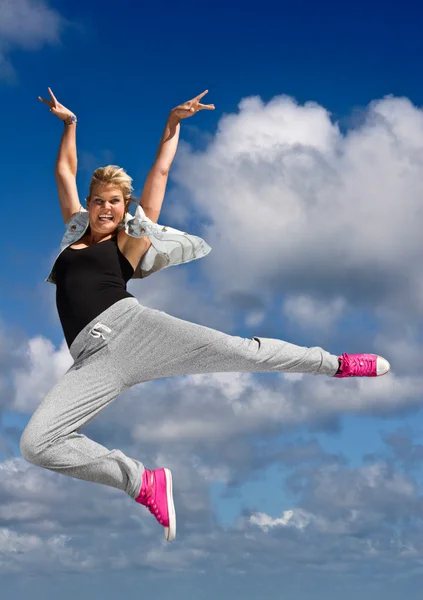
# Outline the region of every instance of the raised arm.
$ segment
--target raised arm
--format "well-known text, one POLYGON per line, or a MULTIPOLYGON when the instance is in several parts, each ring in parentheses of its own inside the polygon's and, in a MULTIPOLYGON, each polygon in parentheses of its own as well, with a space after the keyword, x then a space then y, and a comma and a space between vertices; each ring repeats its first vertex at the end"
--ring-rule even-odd
POLYGON ((45 103, 50 107, 50 111, 58 117, 64 124, 64 129, 61 140, 54 170, 57 185, 60 204, 63 219, 66 224, 69 221, 72 215, 79 211, 81 207, 76 184, 77 164, 76 137, 76 125, 77 121, 75 115, 68 109, 58 102, 50 88, 48 88, 52 100, 46 100, 40 97, 39 100, 45 103))
POLYGON ((176 107, 170 112, 163 135, 161 139, 154 163, 146 179, 141 197, 139 202, 145 213, 148 218, 155 222, 158 221, 165 193, 169 171, 177 150, 180 132, 180 123, 182 119, 192 116, 197 112, 204 109, 210 110, 214 110, 214 105, 204 105, 199 102, 209 90, 207 90, 195 98, 176 107))

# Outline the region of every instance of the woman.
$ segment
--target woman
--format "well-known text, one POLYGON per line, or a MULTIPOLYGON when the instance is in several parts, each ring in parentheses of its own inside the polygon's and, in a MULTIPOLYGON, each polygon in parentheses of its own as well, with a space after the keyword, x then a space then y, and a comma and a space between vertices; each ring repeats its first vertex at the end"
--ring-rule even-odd
POLYGON ((86 202, 87 210, 81 207, 76 186, 76 115, 59 103, 49 88, 51 100, 39 99, 50 107, 51 112, 65 123, 55 171, 62 214, 67 228, 58 257, 47 280, 56 284, 58 313, 74 363, 65 375, 50 391, 35 412, 22 435, 21 454, 32 463, 70 476, 119 488, 149 509, 163 527, 166 540, 175 539, 176 524, 170 469, 147 470, 139 460, 128 457, 118 450, 109 450, 78 432, 120 394, 135 384, 169 376, 218 372, 289 372, 320 374, 338 378, 354 376, 374 377, 388 373, 390 366, 386 360, 376 355, 363 354, 335 356, 319 347, 300 347, 280 340, 256 337, 249 339, 233 336, 172 317, 162 312, 142 306, 125 288, 132 277, 145 277, 165 267, 205 256, 211 250, 202 239, 158 224, 169 171, 177 148, 181 121, 203 110, 213 110, 215 106, 200 104, 207 91, 170 111, 153 167, 148 174, 135 218, 127 212, 131 200, 132 180, 123 169, 110 165, 94 172, 86 202))

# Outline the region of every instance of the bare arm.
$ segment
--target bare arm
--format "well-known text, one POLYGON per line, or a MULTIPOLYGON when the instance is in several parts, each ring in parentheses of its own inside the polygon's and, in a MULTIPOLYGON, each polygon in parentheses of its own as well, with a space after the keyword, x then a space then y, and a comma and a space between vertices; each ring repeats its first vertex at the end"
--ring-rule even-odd
POLYGON ((56 162, 55 171, 55 175, 61 211, 64 222, 66 225, 73 215, 80 211, 81 206, 76 182, 77 166, 76 139, 76 123, 65 125, 56 162))
POLYGON ((64 125, 64 129, 60 144, 55 167, 55 175, 64 171, 69 171, 75 178, 77 173, 77 160, 76 137, 76 122, 69 125, 64 125))
MULTIPOLYGON (((55 175, 58 191, 59 201, 63 219, 66 224, 75 213, 79 212, 81 205, 79 199, 76 183, 77 165, 76 136, 76 123, 65 124, 60 144, 55 167, 55 175)), ((40 97, 39 100, 45 103, 50 107, 50 112, 54 113, 63 123, 71 116, 76 116, 71 111, 58 102, 50 88, 48 88, 52 100, 46 100, 40 97)))
POLYGON ((179 141, 180 129, 180 118, 171 113, 169 117, 157 151, 155 161, 147 176, 141 197, 140 204, 148 218, 154 222, 158 221, 166 189, 169 171, 175 155, 179 141))
POLYGON ((146 179, 140 200, 140 204, 148 218, 154 222, 158 221, 166 189, 169 171, 177 150, 180 132, 180 123, 182 119, 192 116, 197 112, 204 109, 213 110, 215 105, 204 105, 199 102, 207 92, 207 90, 193 99, 175 108, 171 111, 167 121, 165 129, 161 139, 154 163, 146 179))

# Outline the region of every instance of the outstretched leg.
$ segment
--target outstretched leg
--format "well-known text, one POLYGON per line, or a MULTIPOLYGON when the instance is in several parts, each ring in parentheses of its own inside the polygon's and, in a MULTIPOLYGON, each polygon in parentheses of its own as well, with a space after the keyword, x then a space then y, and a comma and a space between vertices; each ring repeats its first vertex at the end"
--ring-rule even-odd
POLYGON ((132 385, 159 378, 181 375, 226 372, 275 372, 321 374, 333 377, 339 368, 338 357, 319 347, 302 347, 281 340, 261 337, 245 338, 229 335, 219 331, 173 317, 163 312, 138 305, 135 310, 127 313, 121 320, 119 330, 117 331, 110 322, 110 347, 121 375, 127 385, 132 385))

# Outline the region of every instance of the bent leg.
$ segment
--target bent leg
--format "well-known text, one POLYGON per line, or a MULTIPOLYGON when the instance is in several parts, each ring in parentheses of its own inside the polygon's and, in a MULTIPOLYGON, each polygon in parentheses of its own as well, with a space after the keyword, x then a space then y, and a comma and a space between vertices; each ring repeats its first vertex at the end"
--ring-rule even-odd
POLYGON ((126 384, 131 385, 154 379, 179 375, 226 372, 275 372, 322 374, 333 377, 339 368, 338 358, 319 347, 302 347, 277 339, 255 337, 250 339, 229 335, 219 331, 173 317, 163 312, 140 306, 138 310, 128 313, 126 323, 112 337, 111 346, 118 361, 117 365, 126 384))
POLYGON ((108 353, 103 353, 103 358, 96 357, 74 364, 57 384, 51 389, 33 415, 22 436, 20 446, 23 457, 31 463, 68 476, 98 483, 121 489, 134 498, 138 495, 144 470, 143 464, 126 456, 119 450, 110 450, 81 434, 77 431, 91 421, 123 391, 127 389, 114 368, 108 353))

